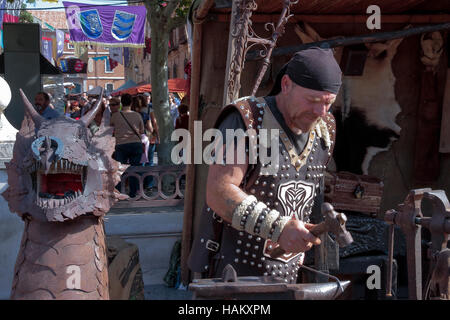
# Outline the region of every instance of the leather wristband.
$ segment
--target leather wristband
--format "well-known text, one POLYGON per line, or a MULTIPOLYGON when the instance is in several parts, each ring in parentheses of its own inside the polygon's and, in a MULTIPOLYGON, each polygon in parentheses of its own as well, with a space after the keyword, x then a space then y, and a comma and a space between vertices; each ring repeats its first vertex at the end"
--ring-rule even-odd
POLYGON ((255 196, 251 195, 246 198, 237 206, 233 212, 232 223, 232 227, 240 231, 244 230, 245 228, 246 227, 241 225, 241 222, 246 214, 247 207, 254 202, 258 202, 255 196))
POLYGON ((278 242, 280 236, 285 226, 291 219, 291 217, 287 216, 281 216, 274 224, 274 230, 271 239, 274 242, 278 242))

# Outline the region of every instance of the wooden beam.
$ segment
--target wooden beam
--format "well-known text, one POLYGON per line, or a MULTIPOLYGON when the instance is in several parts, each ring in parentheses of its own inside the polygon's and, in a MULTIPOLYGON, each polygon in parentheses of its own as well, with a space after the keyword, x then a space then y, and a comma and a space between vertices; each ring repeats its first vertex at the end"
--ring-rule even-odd
MULTIPOLYGON (((301 15, 297 14, 289 20, 288 24, 301 22, 314 23, 320 23, 333 24, 337 23, 356 24, 365 24, 368 18, 368 15, 301 15)), ((381 15, 381 23, 403 24, 410 23, 424 24, 431 23, 445 23, 450 21, 450 14, 418 14, 414 15, 381 15)), ((276 22, 280 14, 260 14, 254 13, 251 19, 253 23, 257 23, 276 22)), ((219 22, 230 22, 230 14, 215 14, 214 19, 219 22)))
POLYGON ((214 0, 204 0, 199 6, 194 13, 195 19, 198 20, 203 20, 208 14, 211 8, 214 6, 215 2, 214 0))
MULTIPOLYGON (((345 46, 358 44, 384 41, 426 33, 450 29, 450 23, 444 23, 442 24, 418 27, 395 31, 389 32, 381 32, 359 36, 350 37, 346 37, 335 39, 326 40, 310 43, 293 46, 281 47, 274 50, 272 56, 290 55, 298 51, 307 49, 311 47, 332 48, 340 46, 345 46)), ((254 60, 258 58, 257 52, 252 52, 247 53, 247 60, 254 60)))

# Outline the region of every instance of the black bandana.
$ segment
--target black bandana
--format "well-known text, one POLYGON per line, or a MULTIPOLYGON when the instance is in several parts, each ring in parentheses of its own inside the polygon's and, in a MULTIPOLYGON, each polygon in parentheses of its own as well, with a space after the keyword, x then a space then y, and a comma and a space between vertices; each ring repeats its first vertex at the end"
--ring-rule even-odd
POLYGON ((313 47, 308 49, 297 52, 285 66, 280 70, 274 87, 270 95, 274 95, 281 91, 281 79, 284 74, 287 74, 294 83, 305 88, 320 91, 327 91, 334 94, 337 94, 341 85, 341 79, 342 73, 330 49, 324 49, 316 47, 313 47))
POLYGON ((336 61, 331 50, 313 47, 296 53, 288 63, 286 72, 294 83, 306 88, 319 91, 326 91, 337 94, 341 85, 341 77, 342 73, 339 66, 336 61))

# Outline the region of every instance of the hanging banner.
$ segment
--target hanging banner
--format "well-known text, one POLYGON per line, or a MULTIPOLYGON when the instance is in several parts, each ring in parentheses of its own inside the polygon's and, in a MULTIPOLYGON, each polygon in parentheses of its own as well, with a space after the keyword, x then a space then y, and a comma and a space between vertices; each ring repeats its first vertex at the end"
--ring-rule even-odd
POLYGON ((60 62, 60 68, 63 73, 73 74, 80 73, 87 73, 87 64, 83 62, 83 61, 79 59, 70 58, 68 59, 61 59, 60 62))
POLYGON ((5 12, 4 8, 5 9, 6 0, 0 0, 0 27, 2 27, 3 21, 3 17, 5 12))
POLYGON ((65 33, 61 30, 56 30, 56 38, 57 54, 57 58, 61 57, 63 55, 64 47, 64 41, 65 33))
POLYGON ((123 65, 123 48, 119 47, 113 47, 109 48, 109 56, 110 58, 118 63, 123 65))
POLYGON ((90 44, 106 44, 110 46, 133 47, 145 47, 145 34, 146 10, 145 6, 99 6, 63 1, 66 13, 67 23, 69 28, 71 41, 76 42, 90 44))
POLYGON ((41 50, 42 54, 49 62, 53 64, 53 56, 52 58, 53 46, 52 39, 50 38, 45 38, 43 37, 41 44, 41 50))

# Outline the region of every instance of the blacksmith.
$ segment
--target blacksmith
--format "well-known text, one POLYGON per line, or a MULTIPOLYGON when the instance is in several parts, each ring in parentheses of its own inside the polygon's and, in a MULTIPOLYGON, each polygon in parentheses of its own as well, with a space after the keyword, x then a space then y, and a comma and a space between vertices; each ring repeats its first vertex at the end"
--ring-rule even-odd
POLYGON ((267 176, 261 173, 262 166, 259 161, 256 165, 246 164, 211 165, 209 169, 207 184, 206 205, 202 214, 198 231, 189 258, 189 266, 193 272, 199 272, 208 277, 220 277, 225 266, 230 263, 240 276, 251 276, 274 275, 280 276, 287 282, 295 284, 299 267, 303 262, 305 252, 321 242, 308 231, 314 226, 308 223, 314 202, 323 192, 323 175, 334 146, 335 128, 334 117, 328 112, 341 86, 341 71, 330 50, 312 48, 296 53, 281 70, 271 93, 264 98, 246 97, 240 99, 222 109, 215 127, 222 131, 224 139, 226 129, 279 129, 280 141, 274 146, 279 148, 279 165, 276 174, 267 176), (270 252, 278 245, 288 253, 279 258, 271 259, 270 252))

